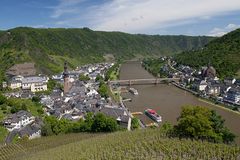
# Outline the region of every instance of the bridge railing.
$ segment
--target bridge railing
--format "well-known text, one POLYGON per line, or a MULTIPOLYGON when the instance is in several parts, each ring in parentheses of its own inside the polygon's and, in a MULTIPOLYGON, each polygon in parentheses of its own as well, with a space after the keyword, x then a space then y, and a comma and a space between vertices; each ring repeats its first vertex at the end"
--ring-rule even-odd
POLYGON ((157 78, 155 79, 137 79, 121 80, 109 81, 110 84, 130 85, 137 84, 157 84, 164 81, 179 81, 180 78, 157 78))

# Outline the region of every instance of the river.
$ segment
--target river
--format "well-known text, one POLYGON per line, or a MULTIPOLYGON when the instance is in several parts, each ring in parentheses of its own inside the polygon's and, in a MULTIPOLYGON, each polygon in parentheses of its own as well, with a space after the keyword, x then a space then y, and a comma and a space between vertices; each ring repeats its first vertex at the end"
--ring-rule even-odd
MULTIPOLYGON (((160 84, 156 85, 138 85, 132 86, 138 90, 139 95, 135 95, 135 96, 130 93, 122 93, 122 98, 130 98, 133 100, 130 102, 125 102, 126 107, 132 112, 144 112, 145 109, 150 108, 155 110, 162 116, 163 122, 169 122, 176 125, 178 115, 180 115, 181 107, 187 105, 194 105, 205 106, 212 109, 216 110, 225 120, 225 125, 234 133, 238 136, 237 143, 240 144, 240 114, 235 113, 207 103, 200 100, 196 97, 190 93, 180 89, 172 85, 160 84)), ((120 71, 120 80, 129 79, 135 79, 150 78, 154 77, 146 71, 141 65, 140 62, 130 61, 122 64, 120 71)), ((153 122, 153 121, 143 114, 142 116, 137 116, 146 124, 153 122)))

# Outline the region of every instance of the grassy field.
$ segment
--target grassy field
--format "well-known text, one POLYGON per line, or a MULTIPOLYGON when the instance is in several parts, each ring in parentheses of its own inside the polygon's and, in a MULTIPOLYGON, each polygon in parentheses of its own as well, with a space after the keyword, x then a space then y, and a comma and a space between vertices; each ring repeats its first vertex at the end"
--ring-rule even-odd
POLYGON ((42 138, 30 141, 25 141, 12 145, 0 148, 0 160, 10 159, 39 160, 52 159, 50 160, 67 159, 114 159, 114 160, 121 159, 185 159, 183 160, 192 159, 224 159, 228 160, 235 159, 240 153, 240 147, 221 144, 217 144, 199 141, 195 141, 183 139, 181 140, 174 138, 166 138, 159 129, 147 129, 145 130, 140 130, 129 132, 120 132, 109 134, 72 134, 64 135, 42 138))

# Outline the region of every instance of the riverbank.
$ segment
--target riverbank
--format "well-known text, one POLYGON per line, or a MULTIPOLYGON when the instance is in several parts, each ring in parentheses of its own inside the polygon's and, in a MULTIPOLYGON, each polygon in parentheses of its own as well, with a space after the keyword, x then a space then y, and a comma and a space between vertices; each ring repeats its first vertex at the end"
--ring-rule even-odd
MULTIPOLYGON (((224 106, 218 105, 214 103, 207 99, 202 98, 198 98, 200 101, 210 104, 225 110, 228 111, 238 114, 240 117, 240 112, 236 111, 233 110, 224 106)), ((200 95, 198 93, 192 90, 186 88, 182 86, 181 86, 178 84, 174 82, 170 83, 172 84, 178 88, 182 89, 183 90, 188 91, 188 92, 193 94, 194 95, 198 97, 200 95)))
MULTIPOLYGON (((163 122, 169 122, 172 124, 176 124, 179 116, 181 112, 183 106, 191 105, 192 106, 204 106, 214 110, 225 119, 225 125, 234 133, 239 137, 240 137, 240 132, 239 127, 240 116, 233 111, 228 110, 222 107, 219 107, 214 104, 209 102, 207 103, 201 100, 190 92, 186 91, 173 85, 160 84, 156 85, 138 85, 132 86, 138 90, 139 95, 135 96, 127 92, 120 95, 124 98, 128 98, 132 99, 132 102, 124 102, 127 108, 132 112, 143 112, 148 108, 154 109, 158 113, 162 116, 163 122)), ((122 65, 120 72, 120 80, 135 79, 144 79, 155 78, 142 67, 140 62, 127 62, 122 65)), ((144 124, 148 124, 154 122, 144 115, 136 115, 144 124)), ((237 143, 240 144, 240 138, 237 139, 237 143)))
POLYGON ((180 85, 175 82, 170 83, 172 84, 176 87, 189 92, 193 94, 194 95, 198 95, 198 93, 194 91, 184 87, 180 85))
POLYGON ((202 98, 198 98, 198 100, 208 104, 210 104, 219 108, 223 109, 223 110, 231 112, 237 114, 239 116, 240 116, 240 112, 231 110, 231 109, 225 107, 220 105, 218 105, 208 100, 202 98))

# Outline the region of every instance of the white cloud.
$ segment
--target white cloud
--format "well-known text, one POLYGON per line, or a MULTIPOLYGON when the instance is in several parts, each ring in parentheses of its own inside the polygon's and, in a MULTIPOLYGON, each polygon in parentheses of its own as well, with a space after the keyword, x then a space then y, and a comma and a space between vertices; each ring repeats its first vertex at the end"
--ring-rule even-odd
POLYGON ((236 29, 240 27, 240 25, 233 24, 229 24, 224 28, 227 29, 232 30, 236 29))
MULTIPOLYGON (((81 12, 82 8, 79 4, 85 0, 61 0, 61 3, 54 9, 54 13, 52 15, 53 18, 58 18, 66 14, 71 15, 66 19, 60 21, 71 26, 79 27, 83 25, 83 22, 88 25, 92 28, 97 30, 116 31, 121 31, 135 33, 140 33, 145 32, 149 30, 156 30, 167 27, 171 26, 175 26, 188 23, 192 23, 201 20, 209 20, 212 16, 223 15, 229 12, 236 11, 240 9, 240 0, 171 0, 105 0, 104 3, 93 6, 88 6, 88 8, 84 8, 85 12, 81 12)), ((229 27, 234 27, 230 25, 229 27)))
POLYGON ((211 36, 215 36, 219 37, 224 35, 225 34, 234 30, 238 28, 240 28, 240 25, 236 24, 231 24, 233 23, 229 24, 226 26, 222 28, 214 28, 210 31, 208 35, 211 36))
POLYGON ((30 27, 37 28, 48 28, 48 26, 44 25, 33 25, 30 27))
POLYGON ((60 0, 59 4, 55 7, 49 7, 52 8, 54 10, 52 16, 51 14, 51 18, 58 18, 63 15, 66 14, 74 14, 78 13, 79 9, 77 5, 85 1, 86 0, 60 0))

